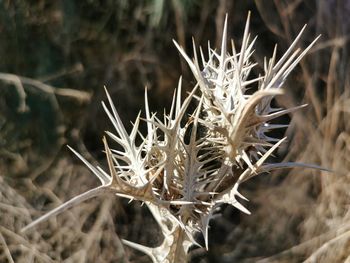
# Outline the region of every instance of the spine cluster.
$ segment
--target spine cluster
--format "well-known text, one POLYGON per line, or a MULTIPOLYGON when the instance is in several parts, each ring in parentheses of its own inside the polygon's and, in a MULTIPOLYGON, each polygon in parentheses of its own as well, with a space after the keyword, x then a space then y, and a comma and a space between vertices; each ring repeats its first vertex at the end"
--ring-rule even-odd
POLYGON ((266 163, 267 158, 286 138, 273 138, 266 134, 273 130, 286 127, 285 125, 271 124, 271 120, 305 106, 288 109, 273 108, 270 103, 274 97, 283 93, 282 87, 288 75, 313 45, 317 39, 303 51, 295 46, 303 33, 304 27, 291 46, 279 60, 276 59, 276 47, 271 58, 264 61, 263 72, 259 77, 251 78, 251 71, 258 64, 253 61, 254 44, 257 38, 251 39, 249 32, 249 14, 240 50, 238 52, 232 40, 228 49, 227 36, 227 18, 224 26, 220 53, 208 46, 207 55, 199 48, 199 58, 194 44, 194 59, 190 58, 174 40, 175 45, 188 64, 196 80, 197 84, 184 100, 181 99, 181 78, 174 94, 170 110, 160 119, 150 111, 146 91, 145 96, 145 117, 138 116, 130 133, 126 131, 108 93, 108 105, 101 103, 115 129, 115 133, 107 132, 107 136, 121 146, 119 150, 111 149, 104 137, 105 151, 109 169, 106 173, 102 168, 93 166, 78 153, 71 149, 101 181, 101 186, 80 195, 67 202, 30 224, 26 229, 78 203, 105 192, 110 192, 119 196, 144 202, 153 214, 161 229, 165 240, 159 247, 150 248, 125 240, 125 244, 145 252, 156 262, 186 262, 189 246, 196 244, 195 235, 202 233, 208 249, 208 228, 210 220, 220 204, 227 203, 249 215, 249 212, 236 198, 247 199, 238 192, 240 184, 260 173, 301 164, 283 163, 266 163), (139 131, 139 124, 142 120, 147 123, 147 135, 142 135, 139 131), (189 105, 195 103, 196 107, 191 111, 189 105))

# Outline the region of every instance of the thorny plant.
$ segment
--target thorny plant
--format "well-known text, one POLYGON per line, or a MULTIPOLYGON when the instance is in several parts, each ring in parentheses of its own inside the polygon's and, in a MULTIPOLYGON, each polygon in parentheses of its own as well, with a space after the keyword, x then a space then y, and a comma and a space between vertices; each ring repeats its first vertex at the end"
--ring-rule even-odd
POLYGON ((100 186, 75 197, 34 221, 23 229, 24 231, 73 206, 95 196, 108 192, 123 197, 144 202, 148 207, 159 225, 164 236, 161 246, 151 248, 125 240, 124 244, 139 250, 150 256, 154 262, 185 262, 190 245, 198 245, 194 238, 199 231, 204 237, 206 249, 208 246, 208 229, 210 220, 221 204, 227 203, 247 214, 251 214, 243 205, 238 202, 237 197, 248 200, 238 192, 239 185, 261 173, 287 167, 304 166, 314 168, 320 167, 298 163, 267 163, 266 161, 285 139, 273 138, 266 134, 272 130, 286 127, 286 125, 271 124, 270 121, 282 115, 290 113, 305 106, 286 109, 272 108, 271 103, 274 97, 283 93, 281 89, 287 77, 316 41, 317 37, 303 52, 296 46, 305 28, 304 27, 284 55, 277 61, 276 56, 276 46, 271 59, 264 61, 264 73, 257 78, 249 79, 250 73, 257 63, 252 62, 253 47, 256 39, 251 40, 249 32, 250 13, 248 16, 239 53, 231 40, 231 55, 227 47, 227 16, 224 25, 221 50, 220 54, 209 46, 207 59, 200 48, 201 67, 194 42, 194 60, 190 59, 183 49, 174 41, 175 45, 188 64, 198 83, 183 102, 181 99, 181 78, 174 94, 170 112, 164 113, 163 121, 150 111, 145 91, 145 118, 137 117, 130 135, 126 131, 107 91, 106 91, 110 109, 103 101, 102 105, 117 133, 106 132, 109 137, 120 145, 123 150, 110 149, 105 136, 103 139, 109 172, 92 165, 81 155, 69 147, 101 181, 100 186), (143 136, 138 130, 140 121, 147 122, 147 135, 143 136), (189 112, 189 104, 193 101, 198 101, 194 112, 189 112), (246 91, 255 86, 258 90, 250 95, 246 91), (139 135, 143 143, 136 144, 139 135))

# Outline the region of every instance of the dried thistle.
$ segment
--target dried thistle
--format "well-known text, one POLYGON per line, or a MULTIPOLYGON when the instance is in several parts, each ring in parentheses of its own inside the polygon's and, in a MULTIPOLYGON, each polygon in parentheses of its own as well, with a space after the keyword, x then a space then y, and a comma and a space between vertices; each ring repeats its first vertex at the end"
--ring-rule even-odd
POLYGON ((284 110, 271 107, 271 102, 274 97, 283 93, 282 88, 287 76, 315 43, 317 38, 303 51, 296 46, 305 27, 301 31, 290 47, 280 59, 276 62, 276 47, 269 61, 264 60, 264 73, 257 78, 249 79, 250 72, 256 64, 252 60, 253 47, 256 39, 250 40, 248 15, 240 52, 237 53, 233 41, 231 41, 231 54, 227 50, 227 16, 224 25, 221 52, 219 53, 209 47, 207 60, 200 48, 201 67, 194 42, 194 60, 192 60, 174 40, 175 45, 188 64, 198 83, 182 103, 181 98, 181 77, 169 112, 164 114, 162 121, 150 112, 146 91, 145 96, 145 118, 137 117, 130 135, 126 131, 107 91, 109 109, 103 101, 102 105, 117 133, 106 132, 108 136, 122 147, 122 151, 111 149, 105 137, 103 139, 109 171, 105 172, 102 168, 93 166, 78 153, 70 148, 102 182, 100 186, 75 197, 24 227, 24 231, 53 216, 79 203, 97 195, 108 192, 119 196, 144 202, 149 208, 159 225, 164 236, 164 241, 159 247, 151 248, 125 240, 125 244, 148 254, 154 262, 185 262, 190 245, 196 245, 195 236, 198 232, 203 234, 206 248, 208 248, 208 229, 210 220, 220 204, 227 203, 247 214, 251 214, 235 197, 248 200, 237 191, 240 184, 263 172, 286 167, 303 166, 319 168, 315 166, 295 163, 266 163, 267 159, 285 139, 272 138, 265 134, 272 130, 286 127, 285 125, 271 124, 270 121, 280 116, 296 110, 306 105, 284 110), (147 136, 141 135, 138 129, 140 121, 147 122, 147 136), (189 112, 189 104, 194 100, 198 102, 194 112, 189 112), (257 87, 257 91, 251 95, 246 94, 247 89, 253 86, 257 87), (141 144, 136 143, 138 135, 142 140, 141 144))

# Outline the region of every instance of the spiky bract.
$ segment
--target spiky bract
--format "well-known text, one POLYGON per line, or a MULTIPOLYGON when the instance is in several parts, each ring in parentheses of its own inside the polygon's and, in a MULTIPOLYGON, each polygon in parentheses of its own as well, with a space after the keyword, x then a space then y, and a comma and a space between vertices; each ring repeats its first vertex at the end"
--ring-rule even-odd
POLYGON ((119 196, 142 201, 147 205, 158 223, 164 236, 164 241, 159 247, 150 248, 128 241, 124 243, 148 254, 156 262, 185 262, 190 245, 196 244, 195 236, 199 231, 203 234, 206 247, 208 247, 208 225, 217 207, 223 203, 232 205, 243 212, 249 214, 248 210, 238 202, 237 197, 245 199, 238 191, 239 184, 262 172, 267 172, 273 169, 294 166, 290 163, 266 164, 266 160, 284 139, 269 137, 266 133, 272 130, 285 127, 285 125, 271 124, 270 120, 291 112, 301 107, 284 110, 271 107, 271 102, 275 95, 283 94, 281 88, 287 76, 316 41, 310 44, 303 52, 295 47, 304 29, 300 33, 281 59, 276 62, 276 47, 271 58, 264 63, 264 72, 258 77, 251 79, 251 71, 257 65, 253 60, 253 46, 256 39, 250 40, 248 15, 241 47, 238 53, 232 40, 230 53, 227 47, 227 18, 225 22, 220 53, 208 47, 207 59, 200 48, 200 62, 194 45, 194 60, 190 59, 183 49, 174 41, 181 54, 187 62, 197 82, 196 86, 183 102, 181 98, 181 77, 169 113, 165 113, 162 120, 150 112, 146 92, 145 97, 145 118, 137 117, 130 135, 125 129, 108 93, 109 109, 103 102, 103 106, 117 133, 106 132, 108 136, 121 146, 121 150, 111 149, 104 138, 105 151, 110 172, 91 165, 78 153, 73 151, 101 181, 101 186, 76 197, 30 224, 27 229, 75 204, 107 191, 119 196), (143 119, 147 124, 147 136, 142 136, 139 131, 139 124, 143 119), (194 111, 190 113, 189 104, 198 103, 194 111), (256 92, 247 93, 248 89, 256 92), (140 138, 142 142, 137 144, 140 138))

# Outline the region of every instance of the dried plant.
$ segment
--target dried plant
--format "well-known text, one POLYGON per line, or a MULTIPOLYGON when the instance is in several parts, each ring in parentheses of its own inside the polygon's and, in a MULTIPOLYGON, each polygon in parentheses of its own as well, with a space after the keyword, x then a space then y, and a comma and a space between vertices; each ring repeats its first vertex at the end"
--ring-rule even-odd
POLYGON ((111 149, 105 137, 103 140, 109 169, 108 173, 99 167, 95 167, 74 150, 70 148, 102 182, 100 186, 75 197, 28 225, 22 230, 26 230, 51 217, 83 201, 106 192, 130 199, 144 202, 149 208, 159 225, 164 236, 164 240, 160 246, 152 248, 124 240, 125 244, 148 254, 154 262, 186 262, 190 245, 198 245, 195 239, 197 233, 203 233, 206 248, 208 248, 208 229, 210 220, 217 211, 219 206, 224 203, 230 204, 246 214, 250 213, 236 198, 248 200, 237 191, 240 184, 263 172, 286 167, 304 166, 314 168, 319 167, 300 163, 267 163, 266 161, 285 139, 269 137, 268 132, 285 127, 285 125, 271 124, 271 120, 299 109, 305 105, 289 109, 272 108, 271 103, 274 97, 283 93, 281 87, 292 70, 315 43, 317 38, 303 51, 296 47, 305 27, 301 31, 285 54, 277 61, 275 48, 271 59, 264 61, 264 72, 259 77, 251 79, 251 70, 258 64, 252 61, 253 48, 256 38, 252 39, 249 33, 249 14, 240 50, 238 53, 232 40, 230 54, 227 47, 227 16, 224 25, 221 50, 220 54, 208 46, 208 58, 200 48, 201 67, 194 44, 194 60, 190 59, 183 49, 174 41, 175 45, 188 64, 198 83, 183 102, 181 98, 181 77, 168 114, 164 112, 163 121, 150 111, 146 91, 145 96, 145 118, 137 117, 130 134, 126 131, 107 91, 108 105, 101 103, 117 133, 107 132, 108 137, 120 145, 122 150, 111 149), (139 125, 141 121, 147 122, 147 135, 143 136, 139 131, 139 125), (194 102, 198 104, 191 113, 189 105, 194 102), (248 89, 258 89, 252 94, 248 94, 248 89))

